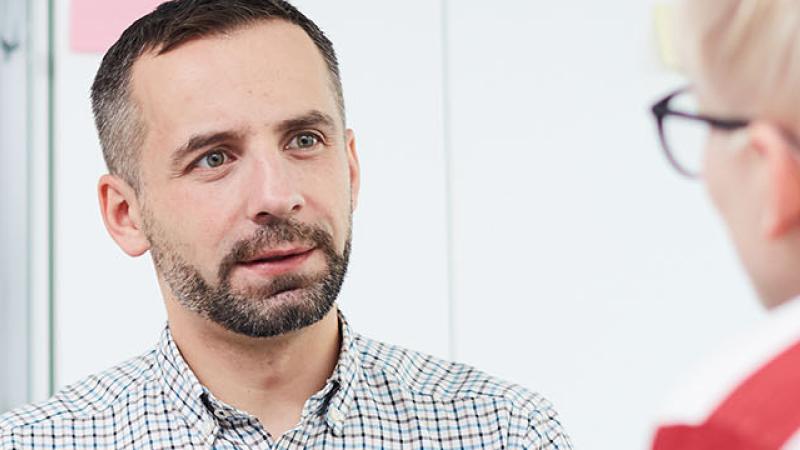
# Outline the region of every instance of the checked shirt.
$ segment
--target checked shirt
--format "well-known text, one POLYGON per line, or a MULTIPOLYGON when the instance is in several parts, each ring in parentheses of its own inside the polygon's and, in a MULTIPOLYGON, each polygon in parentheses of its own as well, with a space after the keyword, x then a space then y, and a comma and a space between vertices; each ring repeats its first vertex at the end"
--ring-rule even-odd
POLYGON ((375 341, 353 333, 341 317, 342 347, 336 368, 323 389, 305 403, 300 424, 276 439, 264 429, 256 418, 218 400, 199 382, 182 357, 167 326, 155 350, 66 388, 44 403, 26 406, 0 416, 0 449, 303 449, 498 449, 502 448, 556 450, 572 449, 552 405, 540 396, 521 387, 498 380, 467 366, 443 361, 436 358, 375 341))

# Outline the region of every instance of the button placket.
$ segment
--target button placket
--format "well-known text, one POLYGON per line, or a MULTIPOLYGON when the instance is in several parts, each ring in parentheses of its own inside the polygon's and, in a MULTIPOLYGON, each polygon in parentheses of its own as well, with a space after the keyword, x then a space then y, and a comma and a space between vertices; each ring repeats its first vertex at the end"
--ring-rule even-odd
POLYGON ((334 407, 330 407, 328 411, 328 416, 330 420, 336 424, 341 424, 344 420, 344 416, 342 412, 338 409, 334 407))
POLYGON ((206 443, 212 443, 215 439, 217 427, 217 423, 211 417, 207 417, 209 418, 202 419, 201 426, 204 436, 206 443))

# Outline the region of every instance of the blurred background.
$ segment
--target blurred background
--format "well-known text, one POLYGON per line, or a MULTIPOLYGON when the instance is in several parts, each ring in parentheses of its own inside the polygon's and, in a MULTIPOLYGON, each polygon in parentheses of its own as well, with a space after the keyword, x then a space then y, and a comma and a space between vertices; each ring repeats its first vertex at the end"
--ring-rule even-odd
MULTIPOLYGON (((540 392, 555 403, 577 449, 644 448, 649 441, 651 424, 665 398, 686 372, 730 338, 764 318, 700 182, 680 178, 662 156, 648 108, 658 97, 685 82, 674 69, 663 25, 671 4, 663 1, 423 0, 298 0, 294 3, 329 35, 339 53, 350 127, 356 131, 362 167, 362 193, 355 219, 351 270, 339 303, 356 330, 372 337, 467 363, 540 392)), ((158 1, 0 0, 0 411, 47 397, 55 390, 147 350, 157 339, 166 318, 149 257, 128 259, 106 234, 98 211, 95 182, 105 170, 90 111, 89 88, 109 38, 158 1)))

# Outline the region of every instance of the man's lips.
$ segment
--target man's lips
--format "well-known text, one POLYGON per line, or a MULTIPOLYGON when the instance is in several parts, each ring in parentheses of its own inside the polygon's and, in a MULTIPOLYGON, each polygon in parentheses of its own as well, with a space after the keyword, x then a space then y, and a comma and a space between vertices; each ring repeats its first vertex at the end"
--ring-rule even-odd
POLYGON ((261 252, 251 258, 239 263, 240 266, 257 273, 262 276, 273 276, 282 274, 296 269, 308 259, 315 249, 314 247, 293 247, 295 248, 277 249, 272 249, 261 252))

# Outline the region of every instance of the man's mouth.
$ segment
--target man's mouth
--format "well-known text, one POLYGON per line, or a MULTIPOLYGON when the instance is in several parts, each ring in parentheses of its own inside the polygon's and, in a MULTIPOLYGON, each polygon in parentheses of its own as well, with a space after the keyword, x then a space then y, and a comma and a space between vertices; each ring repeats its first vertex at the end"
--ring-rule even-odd
POLYGON ((239 265, 260 275, 265 276, 273 276, 283 274, 295 270, 301 266, 316 249, 313 247, 291 247, 293 248, 271 249, 260 252, 252 257, 240 262, 239 265))

